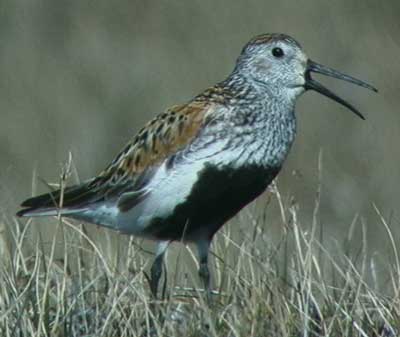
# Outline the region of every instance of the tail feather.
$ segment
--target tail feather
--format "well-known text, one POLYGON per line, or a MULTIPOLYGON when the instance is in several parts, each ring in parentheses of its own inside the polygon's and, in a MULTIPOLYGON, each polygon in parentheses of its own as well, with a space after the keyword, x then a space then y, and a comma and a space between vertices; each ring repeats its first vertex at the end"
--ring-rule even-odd
POLYGON ((78 185, 72 186, 62 190, 56 190, 51 192, 27 199, 21 205, 22 209, 15 214, 19 217, 44 216, 53 216, 59 213, 66 214, 73 212, 86 207, 89 203, 98 201, 104 198, 104 193, 99 193, 99 190, 92 187, 91 181, 78 185))
POLYGON ((36 217, 53 216, 57 216, 58 214, 65 215, 71 215, 81 211, 84 209, 78 208, 74 209, 58 208, 55 207, 51 208, 26 208, 19 211, 15 214, 19 217, 36 217))

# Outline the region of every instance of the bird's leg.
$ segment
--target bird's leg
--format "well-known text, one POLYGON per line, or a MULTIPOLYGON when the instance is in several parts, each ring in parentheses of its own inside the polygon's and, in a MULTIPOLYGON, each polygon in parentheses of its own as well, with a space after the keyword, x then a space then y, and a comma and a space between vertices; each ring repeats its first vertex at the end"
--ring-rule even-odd
POLYGON ((156 257, 151 267, 151 271, 150 288, 154 298, 157 298, 158 287, 159 281, 161 277, 163 269, 163 259, 166 251, 170 242, 168 241, 162 241, 157 244, 156 257))
POLYGON ((211 299, 210 278, 210 274, 208 266, 208 255, 210 244, 211 241, 207 240, 197 241, 197 246, 199 257, 199 268, 198 273, 201 280, 204 286, 204 289, 206 293, 206 296, 208 304, 211 304, 211 299))

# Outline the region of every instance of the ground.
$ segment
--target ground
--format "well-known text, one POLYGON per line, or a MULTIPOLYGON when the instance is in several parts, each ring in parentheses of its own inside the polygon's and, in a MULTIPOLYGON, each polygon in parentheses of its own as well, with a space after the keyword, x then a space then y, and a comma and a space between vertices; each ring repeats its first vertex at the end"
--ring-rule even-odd
MULTIPOLYGON (((335 336, 396 337, 400 330, 400 276, 399 261, 386 261, 389 272, 385 275, 374 275, 374 260, 366 251, 367 242, 362 242, 359 253, 352 254, 349 245, 354 228, 349 228, 348 243, 338 244, 338 250, 333 253, 324 248, 323 236, 316 220, 307 230, 298 221, 297 213, 299 206, 292 201, 284 202, 277 189, 273 186, 269 198, 276 200, 281 210, 282 233, 279 240, 271 240, 268 234, 268 202, 260 216, 254 217, 251 208, 243 211, 238 221, 245 222, 245 230, 239 235, 233 235, 229 224, 219 232, 212 247, 213 292, 211 305, 207 305, 195 272, 189 272, 179 257, 194 254, 190 248, 180 247, 175 268, 168 264, 168 281, 159 300, 154 300, 150 295, 146 271, 152 259, 136 239, 119 236, 115 255, 91 239, 82 225, 65 220, 53 219, 57 234, 52 242, 44 242, 41 238, 30 235, 31 227, 38 224, 10 222, 14 248, 3 240, 0 281, 2 285, 0 292, 0 336, 244 336, 294 336, 335 336), (57 259, 55 252, 60 244, 64 255, 57 259), (384 279, 383 286, 376 278, 384 279)), ((388 245, 397 253, 396 243, 385 220, 382 216, 382 228, 388 231, 388 245)), ((318 201, 314 215, 314 221, 318 214, 318 201)), ((363 225, 356 218, 354 226, 363 225)))

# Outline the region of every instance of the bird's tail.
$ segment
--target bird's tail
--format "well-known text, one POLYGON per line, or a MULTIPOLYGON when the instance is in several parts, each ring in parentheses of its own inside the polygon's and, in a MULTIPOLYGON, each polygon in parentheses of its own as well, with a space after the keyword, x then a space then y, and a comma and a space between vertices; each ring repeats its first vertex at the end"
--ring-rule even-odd
POLYGON ((27 199, 21 205, 22 209, 15 214, 19 217, 30 217, 53 216, 60 214, 65 215, 72 214, 87 208, 90 202, 96 200, 99 196, 92 187, 91 181, 85 183, 65 188, 64 190, 59 189, 51 192, 27 199))

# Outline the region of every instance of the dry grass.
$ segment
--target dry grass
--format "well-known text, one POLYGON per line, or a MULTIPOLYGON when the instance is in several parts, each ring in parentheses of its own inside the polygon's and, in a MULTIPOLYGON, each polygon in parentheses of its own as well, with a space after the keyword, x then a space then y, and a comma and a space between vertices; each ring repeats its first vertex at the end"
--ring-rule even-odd
MULTIPOLYGON (((255 219, 250 210, 243 212, 240 219, 247 222, 247 231, 236 240, 226 226, 213 244, 214 276, 214 291, 212 308, 205 305, 201 291, 182 285, 178 278, 169 278, 165 299, 155 304, 151 299, 144 271, 149 259, 146 253, 131 239, 124 237, 118 252, 111 257, 85 233, 83 225, 75 225, 64 219, 53 220, 57 226, 57 233, 47 250, 40 236, 35 239, 30 235, 31 220, 24 226, 14 220, 6 224, 12 229, 13 250, 3 236, 0 244, 2 255, 0 275, 0 335, 5 336, 248 336, 301 337, 332 336, 394 337, 400 333, 400 265, 396 243, 385 220, 376 209, 395 256, 393 263, 387 262, 388 275, 375 275, 374 268, 376 261, 368 257, 365 237, 362 242, 360 252, 352 257, 348 248, 338 248, 335 254, 324 249, 322 228, 318 224, 319 193, 310 230, 304 231, 298 220, 298 206, 282 197, 275 185, 271 190, 271 199, 276 200, 280 209, 283 228, 281 239, 273 243, 269 237, 264 213, 255 219), (63 259, 55 259, 55 250, 60 243, 63 247, 63 259), (384 287, 378 288, 376 278, 386 279, 384 287), (374 276, 368 285, 365 281, 368 275, 374 276)), ((363 226, 362 221, 356 218, 349 230, 348 240, 341 246, 349 248, 355 226, 363 226)), ((0 228, 2 234, 6 228, 0 228)))

